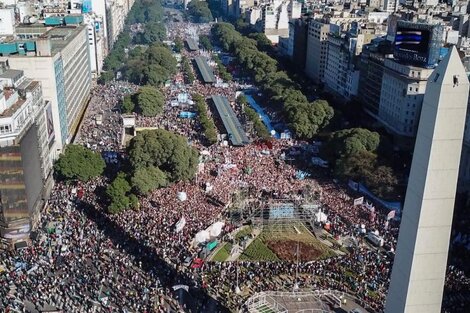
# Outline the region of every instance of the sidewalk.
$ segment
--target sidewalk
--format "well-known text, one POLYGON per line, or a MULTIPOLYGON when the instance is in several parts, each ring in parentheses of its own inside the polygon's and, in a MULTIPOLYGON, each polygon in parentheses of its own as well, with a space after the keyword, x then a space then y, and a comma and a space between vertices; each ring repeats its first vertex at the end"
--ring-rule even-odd
MULTIPOLYGON (((243 250, 240 246, 235 253, 230 255, 228 259, 225 261, 236 261, 240 256, 243 253, 244 249, 243 250)), ((254 229, 252 235, 254 236, 246 242, 246 247, 247 247, 258 237, 261 232, 261 230, 259 229, 254 229)))

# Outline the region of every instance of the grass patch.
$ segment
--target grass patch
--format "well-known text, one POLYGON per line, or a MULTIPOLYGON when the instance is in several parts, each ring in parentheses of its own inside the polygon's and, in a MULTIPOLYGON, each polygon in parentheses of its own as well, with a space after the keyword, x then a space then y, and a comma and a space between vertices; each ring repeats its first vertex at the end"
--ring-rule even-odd
POLYGON ((279 259, 276 254, 275 254, 258 238, 256 238, 245 250, 240 256, 240 260, 264 261, 278 261, 279 259))
POLYGON ((223 247, 219 249, 212 259, 212 261, 220 262, 224 262, 225 261, 229 258, 232 247, 232 244, 228 243, 226 243, 223 247))
POLYGON ((246 226, 248 227, 243 228, 236 233, 235 235, 235 239, 238 240, 251 234, 252 232, 252 227, 250 226, 246 226))

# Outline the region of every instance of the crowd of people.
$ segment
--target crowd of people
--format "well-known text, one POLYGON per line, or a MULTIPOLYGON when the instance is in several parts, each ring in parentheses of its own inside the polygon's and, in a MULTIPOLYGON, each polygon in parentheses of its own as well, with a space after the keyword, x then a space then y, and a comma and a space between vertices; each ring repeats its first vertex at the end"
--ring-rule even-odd
MULTIPOLYGON (((378 206, 372 211, 367 205, 354 205, 355 194, 328 179, 297 179, 295 166, 283 161, 286 151, 305 144, 294 140, 275 140, 269 143, 253 143, 240 148, 218 143, 206 148, 202 145, 200 126, 197 119, 183 119, 179 117, 180 110, 191 111, 191 105, 186 102, 173 107, 170 103, 182 93, 190 95, 196 93, 206 97, 216 94, 227 96, 238 115, 242 115, 234 99, 240 85, 231 81, 223 88, 196 82, 192 85, 176 84, 165 88, 166 103, 163 115, 153 118, 136 115, 136 126, 164 128, 182 134, 201 153, 201 161, 195 179, 155 190, 148 196, 140 198, 140 210, 128 210, 116 215, 106 213, 107 200, 103 192, 110 178, 102 177, 74 185, 57 182, 39 228, 33 234, 31 244, 23 250, 1 252, 3 270, 0 279, 0 312, 24 312, 30 307, 40 308, 50 305, 67 312, 168 312, 185 311, 220 312, 242 308, 247 298, 256 292, 270 290, 292 290, 294 285, 303 290, 334 289, 355 295, 359 304, 373 312, 382 312, 389 281, 398 232, 398 222, 387 218, 387 210, 378 206), (192 267, 188 261, 200 257, 204 247, 195 243, 195 235, 215 222, 224 220, 227 207, 232 203, 233 194, 242 188, 248 188, 252 197, 257 201, 266 196, 282 199, 301 200, 305 191, 316 194, 328 219, 329 231, 339 242, 341 238, 357 238, 357 242, 348 253, 324 259, 307 262, 262 262, 254 261, 222 262, 206 261, 202 266, 192 267), (362 229, 379 232, 386 242, 386 249, 375 249, 364 243, 362 229), (183 225, 178 232, 175 226, 183 221, 183 225), (182 192, 186 198, 178 198, 182 192)), ((139 87, 122 81, 113 81, 103 86, 96 86, 76 141, 98 151, 120 151, 125 158, 122 146, 122 123, 119 113, 119 103, 124 95, 136 92, 139 87), (102 115, 102 123, 97 125, 96 115, 102 115)), ((469 279, 457 267, 451 267, 447 279, 447 288, 468 293, 469 279)), ((185 34, 183 26, 169 30, 169 38, 192 36, 194 29, 185 34)), ((221 237, 240 225, 233 225, 226 219, 221 237)), ((448 295, 443 302, 450 307, 457 302, 448 295)))

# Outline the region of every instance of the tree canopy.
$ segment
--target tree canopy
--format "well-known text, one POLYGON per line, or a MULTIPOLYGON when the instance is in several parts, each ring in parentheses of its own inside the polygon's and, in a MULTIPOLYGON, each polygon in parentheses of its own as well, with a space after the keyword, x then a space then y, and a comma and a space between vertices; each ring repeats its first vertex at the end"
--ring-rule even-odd
POLYGON ((147 195, 151 191, 158 188, 166 186, 168 182, 167 179, 166 174, 158 168, 154 166, 147 167, 141 167, 136 169, 131 179, 131 183, 136 192, 143 195, 147 195))
POLYGON ((176 60, 171 56, 171 52, 167 53, 159 49, 146 49, 139 46, 130 49, 131 43, 141 45, 161 45, 162 41, 166 38, 166 31, 163 21, 163 10, 160 0, 140 0, 133 5, 127 17, 123 32, 118 37, 112 49, 104 62, 104 69, 106 74, 100 75, 99 83, 105 83, 113 78, 115 73, 120 71, 124 78, 136 84, 149 84, 157 86, 161 84, 169 78, 171 74, 176 71, 176 60), (129 24, 141 23, 145 31, 132 34, 129 24), (160 61, 154 59, 152 54, 162 55, 160 61))
POLYGON ((153 87, 149 86, 145 86, 140 88, 138 92, 136 97, 137 101, 137 105, 136 106, 139 112, 143 115, 152 117, 162 113, 165 99, 163 95, 160 91, 153 87))
POLYGON ((217 142, 217 132, 215 124, 213 120, 207 113, 208 108, 207 107, 204 97, 198 94, 192 94, 192 98, 196 104, 196 109, 198 114, 199 120, 204 132, 204 135, 208 145, 211 145, 217 142))
POLYGON ((204 35, 200 35, 199 38, 199 42, 202 47, 206 50, 212 50, 213 48, 211 41, 209 37, 210 36, 204 35))
POLYGON ((122 112, 125 113, 130 113, 134 111, 135 107, 135 102, 133 98, 133 95, 126 95, 123 97, 122 106, 121 104, 122 112))
POLYGON ((296 135, 301 138, 310 139, 329 123, 334 114, 334 111, 325 100, 318 100, 310 103, 294 81, 284 72, 278 70, 278 62, 266 53, 259 50, 270 50, 271 44, 264 35, 253 33, 248 36, 252 38, 245 37, 235 30, 233 25, 226 23, 217 23, 212 29, 212 38, 217 39, 218 43, 223 49, 231 52, 235 55, 238 62, 254 79, 267 98, 267 102, 271 105, 280 107, 283 111, 289 125, 296 135))
POLYGON ((198 23, 207 23, 212 21, 213 17, 211 11, 207 2, 198 0, 192 0, 192 1, 188 3, 187 7, 188 13, 190 16, 192 21, 198 23))
POLYGON ((150 130, 139 132, 131 141, 128 148, 129 156, 131 164, 135 171, 140 168, 146 168, 153 166, 161 170, 167 177, 169 182, 174 182, 182 180, 188 180, 192 178, 196 171, 198 163, 198 155, 197 151, 188 145, 186 138, 162 129, 150 130))
POLYGON ((54 169, 59 178, 67 180, 76 180, 87 181, 92 178, 101 175, 105 167, 105 163, 101 155, 85 147, 79 145, 69 144, 54 165, 54 169))
POLYGON ((182 51, 184 47, 184 44, 181 38, 180 37, 176 37, 178 38, 175 38, 174 43, 174 48, 175 52, 179 52, 178 53, 182 51))
POLYGON ((133 40, 135 44, 149 44, 161 42, 166 39, 166 30, 164 25, 162 22, 158 21, 159 22, 153 22, 147 23, 144 27, 144 31, 143 33, 139 33, 135 36, 133 40))
POLYGON ((380 135, 376 132, 372 132, 363 128, 353 128, 349 129, 345 129, 332 133, 327 143, 323 148, 323 150, 325 157, 331 160, 349 156, 355 153, 363 151, 374 153, 378 147, 380 142, 380 135))
POLYGON ((380 142, 380 137, 378 133, 361 128, 352 128, 338 131, 332 133, 329 139, 322 147, 322 155, 330 161, 330 164, 334 164, 334 171, 337 176, 343 179, 351 179, 362 182, 368 186, 372 192, 381 197, 387 197, 394 193, 398 180, 391 167, 385 165, 380 163, 376 152, 380 142))
POLYGON ((117 176, 110 185, 106 188, 106 194, 111 202, 108 208, 108 212, 113 214, 118 213, 130 207, 131 201, 129 197, 130 195, 131 187, 129 183, 126 178, 125 174, 121 172, 117 176))

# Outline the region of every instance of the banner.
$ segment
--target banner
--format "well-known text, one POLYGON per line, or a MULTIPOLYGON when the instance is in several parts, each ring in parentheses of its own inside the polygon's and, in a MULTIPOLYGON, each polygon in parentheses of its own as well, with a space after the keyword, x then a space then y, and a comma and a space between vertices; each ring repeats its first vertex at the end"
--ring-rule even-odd
POLYGON ((186 221, 184 217, 184 215, 176 224, 175 230, 177 234, 178 233, 182 231, 186 223, 186 221))
POLYGON ((375 210, 375 208, 372 203, 371 203, 367 201, 365 203, 366 208, 371 211, 374 212, 375 210))
POLYGON ((357 191, 359 187, 359 184, 351 180, 349 180, 348 183, 348 185, 352 190, 357 191))
POLYGON ((358 191, 363 194, 382 205, 387 208, 391 210, 396 210, 397 214, 400 214, 402 206, 401 202, 393 202, 385 201, 381 199, 368 190, 365 186, 359 183, 358 186, 359 186, 358 191))
POLYGON ((355 199, 354 200, 354 206, 358 205, 362 205, 364 202, 364 197, 360 197, 355 199))

